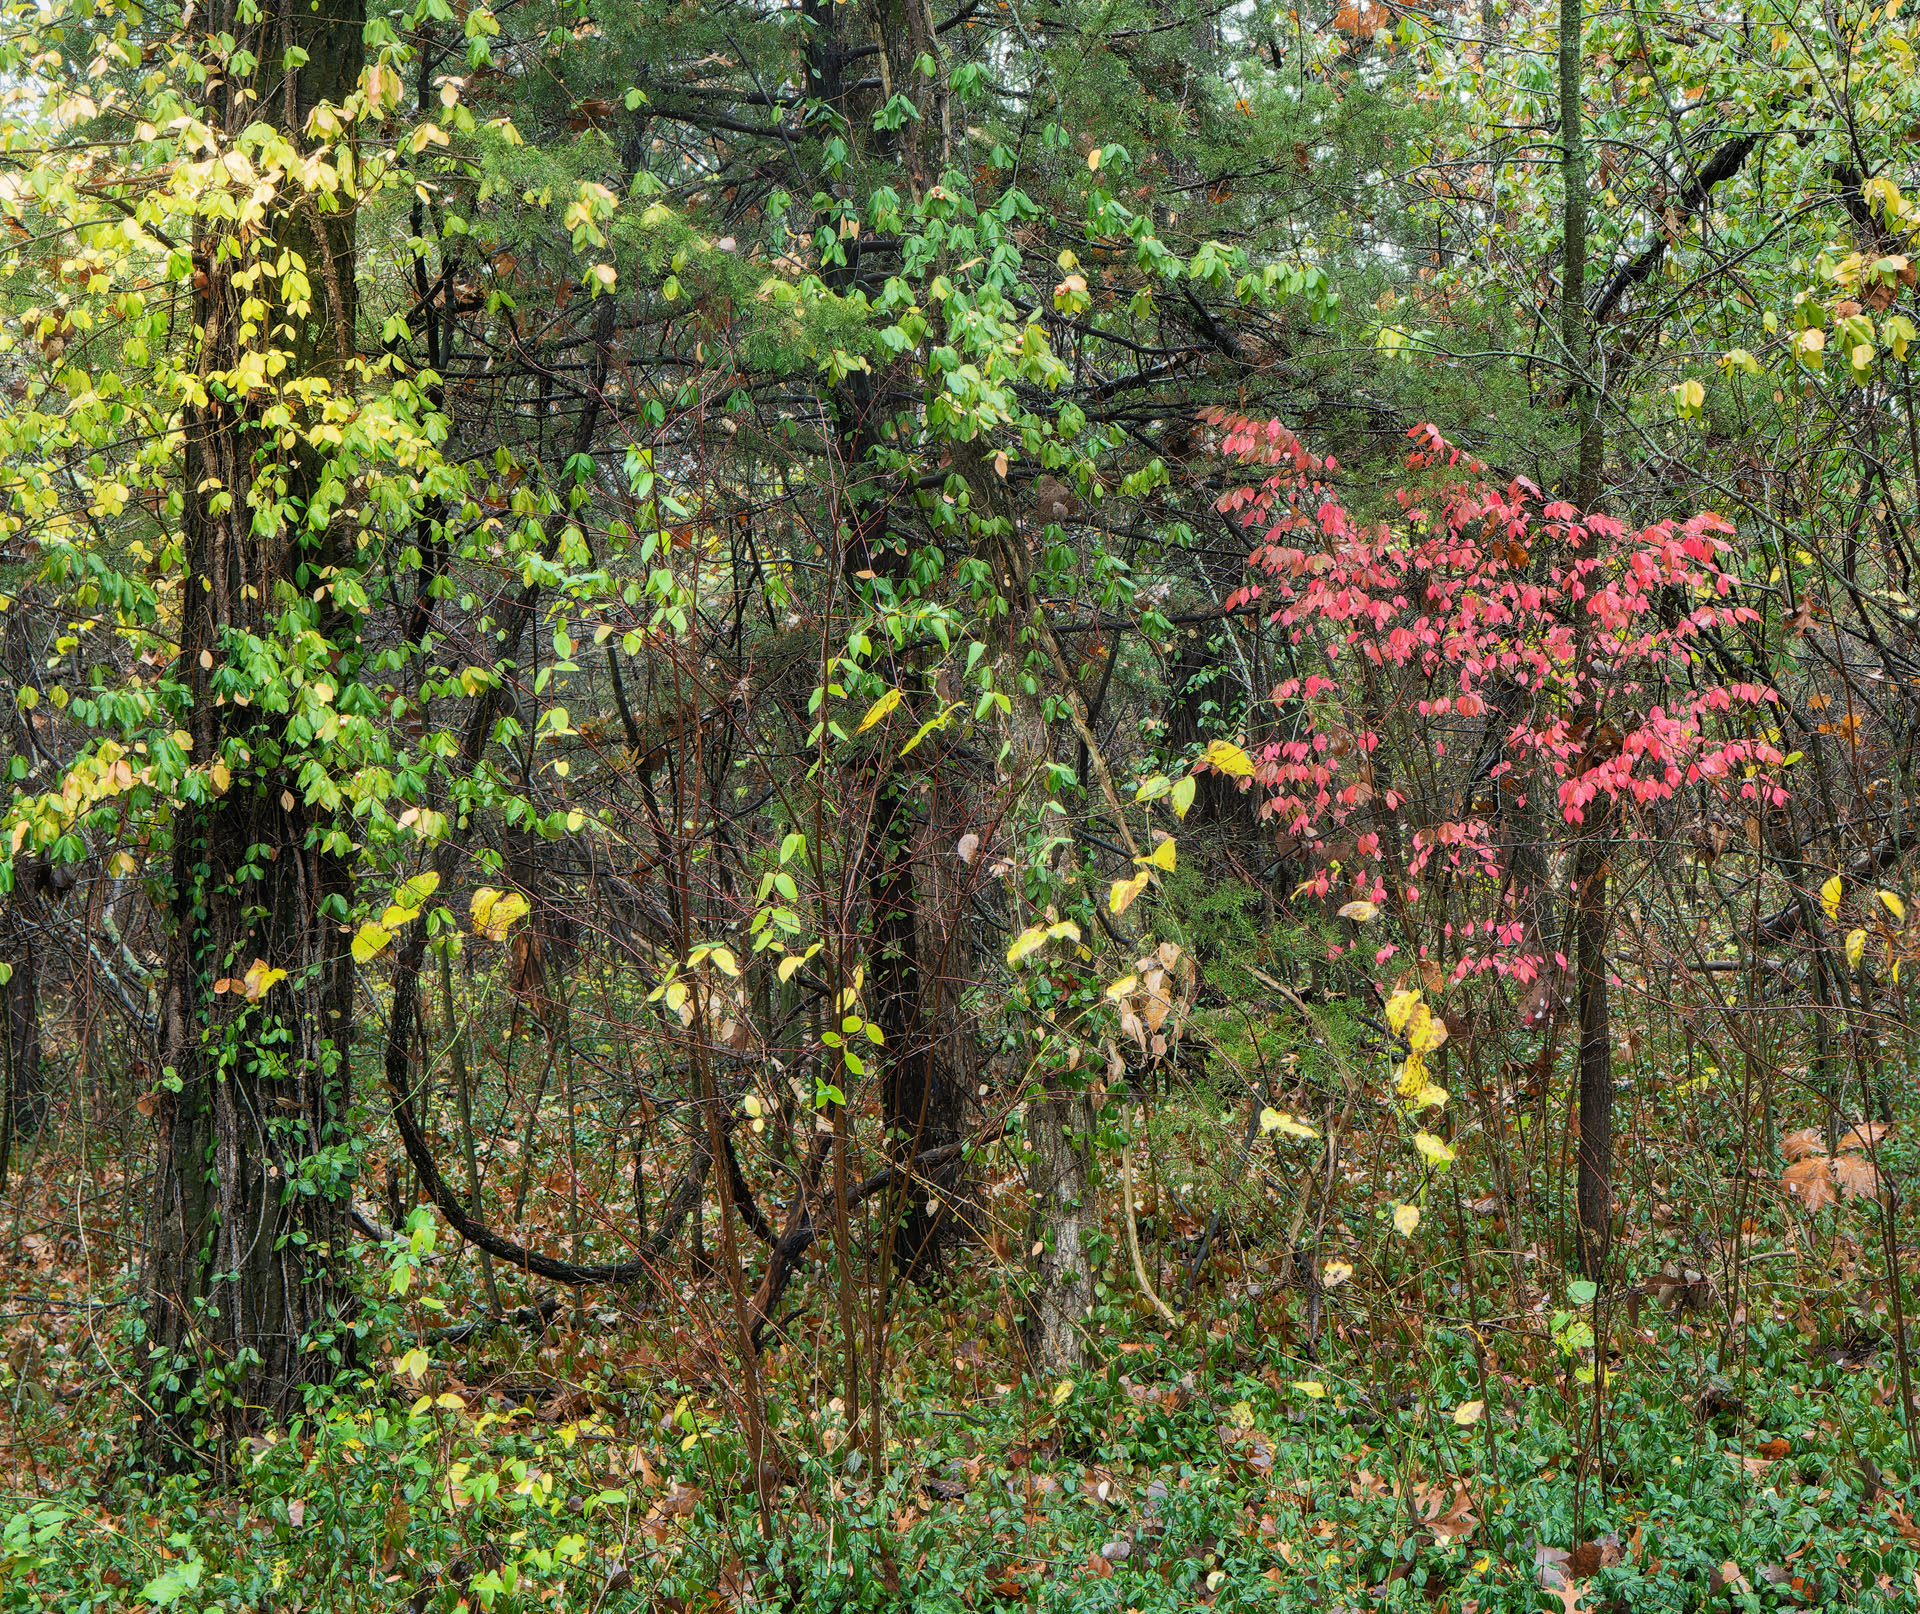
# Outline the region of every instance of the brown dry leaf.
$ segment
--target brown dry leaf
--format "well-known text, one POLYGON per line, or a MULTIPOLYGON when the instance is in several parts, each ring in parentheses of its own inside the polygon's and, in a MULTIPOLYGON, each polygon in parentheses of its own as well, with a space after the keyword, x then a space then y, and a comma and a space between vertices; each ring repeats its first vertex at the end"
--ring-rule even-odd
POLYGON ((1850 1153, 1837 1156, 1833 1163, 1833 1174, 1843 1195, 1850 1198, 1868 1198, 1877 1196, 1880 1185, 1877 1171, 1873 1164, 1862 1155, 1850 1153))
POLYGON ((1856 1150, 1876 1145, 1889 1131, 1887 1124, 1879 1121, 1872 1121, 1851 1129, 1839 1140, 1838 1149, 1842 1151, 1856 1150))
POLYGON ((1782 1187, 1810 1211, 1815 1213, 1835 1198, 1829 1170, 1829 1163, 1824 1156, 1809 1156, 1788 1167, 1781 1179, 1782 1187))
POLYGON ((1565 1550, 1541 1545, 1536 1551, 1536 1573, 1539 1586, 1546 1591, 1558 1591, 1567 1586, 1569 1577, 1567 1571, 1570 1556, 1565 1550))
POLYGON ((1822 1129, 1809 1127, 1797 1130, 1784 1136, 1781 1141, 1781 1152, 1787 1161, 1796 1162, 1809 1156, 1825 1154, 1822 1129))
POLYGON ((1587 1588, 1585 1582, 1572 1582, 1550 1588, 1560 1600, 1565 1614, 1581 1614, 1582 1604, 1587 1588))
POLYGON ((1469 1497, 1465 1485, 1456 1486, 1452 1499, 1443 1512, 1439 1511, 1443 1500, 1439 1487, 1435 1488, 1427 1504, 1427 1516, 1437 1544, 1444 1547, 1469 1540, 1480 1522, 1471 1510, 1469 1497))
POLYGON ((1890 1520, 1901 1537, 1911 1543, 1920 1544, 1920 1526, 1915 1523, 1902 1504, 1889 1498, 1887 1502, 1890 1520))
POLYGON ((1751 1585, 1735 1563, 1729 1560, 1721 1564, 1709 1577, 1709 1590, 1715 1593, 1728 1590, 1745 1595, 1752 1595, 1751 1585))

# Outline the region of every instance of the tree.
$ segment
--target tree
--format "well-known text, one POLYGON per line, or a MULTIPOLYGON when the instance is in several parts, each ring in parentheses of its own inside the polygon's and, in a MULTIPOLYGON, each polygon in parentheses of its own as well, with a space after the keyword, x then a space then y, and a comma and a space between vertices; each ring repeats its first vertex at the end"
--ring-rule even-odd
POLYGON ((219 75, 203 107, 215 160, 254 179, 232 218, 209 206, 195 216, 191 250, 196 369, 205 390, 183 409, 184 573, 177 678, 188 751, 213 763, 208 799, 183 801, 173 820, 172 926, 162 998, 163 1098, 146 1282, 157 1385, 149 1446, 168 1451, 205 1420, 229 1438, 298 1411, 302 1387, 337 1371, 344 1293, 334 1272, 352 1177, 345 1122, 351 1086, 354 973, 343 933, 350 897, 343 836, 308 797, 309 770, 337 765, 323 750, 326 728, 361 717, 351 689, 358 665, 355 517, 346 510, 346 475, 325 428, 350 413, 359 375, 354 217, 337 192, 352 140, 335 111, 361 88, 363 11, 357 0, 260 17, 244 6, 215 7, 203 23, 202 48, 225 31, 257 65, 219 75))
POLYGON ((1702 686, 1697 674, 1702 645, 1756 618, 1752 607, 1737 603, 1727 524, 1709 513, 1635 532, 1515 481, 1502 488, 1430 427, 1417 429, 1408 468, 1430 479, 1398 490, 1399 522, 1355 523, 1322 479, 1332 470, 1280 423, 1219 414, 1223 451, 1245 463, 1278 467, 1257 487, 1227 494, 1222 506, 1263 532, 1252 556, 1254 578, 1236 598, 1260 605, 1293 646, 1294 666, 1348 667, 1365 697, 1340 699, 1337 679, 1305 670, 1280 681, 1272 694, 1288 735, 1260 753, 1261 812, 1316 850, 1355 818, 1377 826, 1355 836, 1349 867, 1324 866, 1310 886, 1323 898, 1344 894, 1355 950, 1383 909, 1395 938, 1371 952, 1375 968, 1394 966, 1402 991, 1463 994, 1429 1049, 1412 1044, 1400 1091, 1414 1114, 1447 1094, 1426 1080, 1422 1055, 1446 1042, 1449 1027, 1513 1014, 1492 1000, 1509 981, 1522 992, 1571 965, 1528 921, 1538 906, 1525 881, 1538 869, 1571 881, 1572 968, 1578 1005, 1580 1263, 1596 1275, 1611 1241, 1613 1043, 1608 1029, 1604 897, 1596 891, 1623 845, 1630 815, 1679 796, 1731 799, 1766 813, 1785 805, 1780 749, 1746 722, 1779 701, 1771 687, 1746 680, 1702 686), (1531 820, 1566 837, 1537 864, 1502 854, 1502 820, 1538 802, 1554 807, 1531 820), (1386 834, 1381 807, 1399 827, 1386 834))

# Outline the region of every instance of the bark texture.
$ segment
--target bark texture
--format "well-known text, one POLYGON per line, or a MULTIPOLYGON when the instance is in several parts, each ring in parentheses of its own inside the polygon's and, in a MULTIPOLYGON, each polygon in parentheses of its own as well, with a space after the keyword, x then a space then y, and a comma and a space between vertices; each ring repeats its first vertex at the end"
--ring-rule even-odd
MULTIPOLYGON (((176 676, 191 698, 184 720, 196 762, 229 766, 228 786, 181 810, 175 822, 171 923, 158 1030, 164 1084, 145 1276, 152 1391, 142 1408, 143 1444, 151 1461, 177 1463, 198 1453, 223 1468, 240 1436, 297 1412, 304 1387, 338 1371, 346 1296, 333 1260, 347 1225, 351 1153, 340 1125, 350 1087, 353 972, 344 934, 348 871, 324 843, 329 823, 307 806, 302 770, 312 761, 313 727, 285 704, 287 686, 324 681, 337 704, 351 676, 356 623, 314 590, 328 567, 353 564, 353 534, 337 519, 306 519, 324 467, 302 438, 291 447, 262 420, 266 389, 240 394, 214 381, 265 338, 245 331, 244 301, 263 297, 290 376, 324 380, 333 398, 347 387, 355 321, 353 217, 289 182, 270 203, 266 238, 249 243, 228 221, 204 220, 194 236, 194 314, 208 402, 184 411, 186 581, 176 676), (261 993, 236 987, 256 960, 287 974, 261 993), (280 268, 249 283, 248 268, 265 257, 280 268), (294 260, 304 265, 308 297, 301 303, 294 260)), ((209 56, 224 32, 263 64, 251 84, 214 72, 205 116, 231 146, 249 122, 271 121, 300 148, 314 106, 343 101, 361 75, 364 17, 362 0, 333 0, 261 13, 221 0, 204 21, 209 56)))

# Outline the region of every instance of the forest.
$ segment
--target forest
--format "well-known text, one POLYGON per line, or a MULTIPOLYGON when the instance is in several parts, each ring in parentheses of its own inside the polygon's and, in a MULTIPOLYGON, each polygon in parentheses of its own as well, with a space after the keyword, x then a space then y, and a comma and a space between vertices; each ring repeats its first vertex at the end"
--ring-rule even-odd
POLYGON ((1880 0, 0 0, 0 1609, 89 1614, 678 1614, 911 1610, 939 1614, 1630 1614, 1920 1606, 1920 1085, 1912 988, 1920 962, 1920 402, 1920 9, 1880 0))

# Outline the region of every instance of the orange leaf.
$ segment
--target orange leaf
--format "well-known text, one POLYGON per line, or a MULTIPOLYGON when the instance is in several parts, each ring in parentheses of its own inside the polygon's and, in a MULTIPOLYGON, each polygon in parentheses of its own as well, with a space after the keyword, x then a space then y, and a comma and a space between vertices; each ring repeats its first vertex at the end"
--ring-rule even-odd
POLYGON ((1810 1156, 1788 1167, 1782 1178, 1782 1186, 1811 1212, 1815 1212, 1833 1201, 1835 1197, 1829 1172, 1829 1162, 1822 1156, 1810 1156))
POLYGON ((1871 1121, 1850 1130, 1839 1140, 1838 1147, 1840 1151, 1855 1150, 1876 1145, 1889 1131, 1887 1124, 1879 1121, 1871 1121))
POLYGON ((1788 1134, 1781 1139, 1781 1153, 1790 1162, 1798 1161, 1808 1156, 1824 1154, 1823 1132, 1818 1128, 1804 1128, 1788 1134))
POLYGON ((1877 1172, 1873 1164, 1861 1155, 1850 1153, 1836 1158, 1833 1164, 1833 1173, 1843 1195, 1850 1198, 1876 1197, 1880 1186, 1877 1172))

